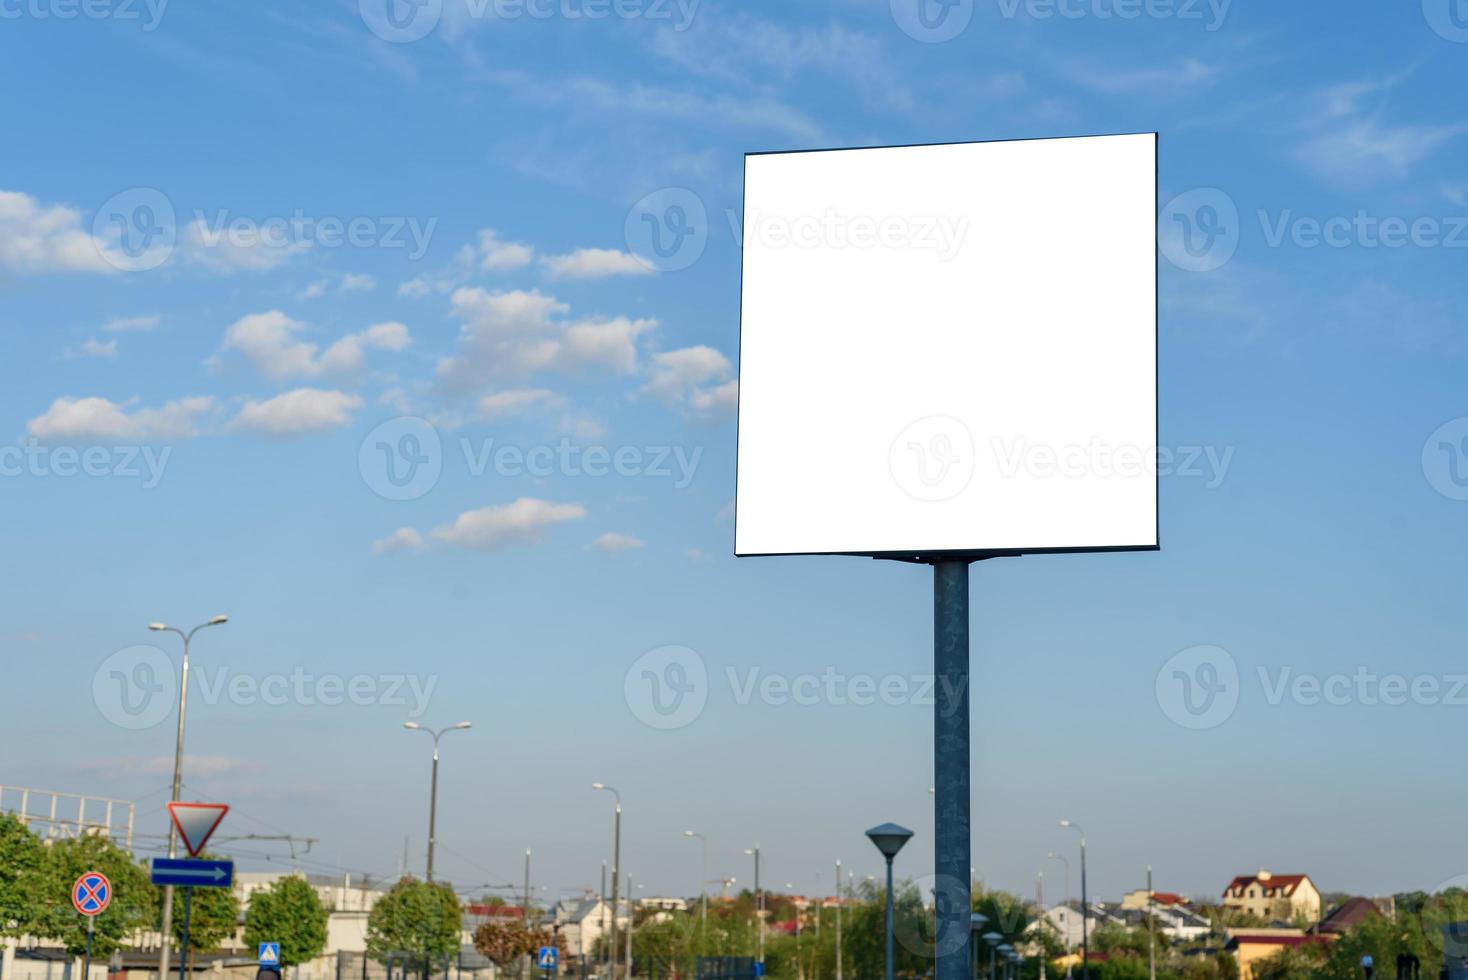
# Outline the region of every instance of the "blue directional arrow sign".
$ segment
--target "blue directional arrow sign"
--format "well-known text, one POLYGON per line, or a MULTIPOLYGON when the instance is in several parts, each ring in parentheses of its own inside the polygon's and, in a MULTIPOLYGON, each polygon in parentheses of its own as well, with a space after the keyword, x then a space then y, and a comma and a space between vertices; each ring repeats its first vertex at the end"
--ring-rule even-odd
POLYGON ((151 864, 151 880, 154 885, 164 886, 231 887, 233 882, 234 865, 232 861, 154 858, 151 864))

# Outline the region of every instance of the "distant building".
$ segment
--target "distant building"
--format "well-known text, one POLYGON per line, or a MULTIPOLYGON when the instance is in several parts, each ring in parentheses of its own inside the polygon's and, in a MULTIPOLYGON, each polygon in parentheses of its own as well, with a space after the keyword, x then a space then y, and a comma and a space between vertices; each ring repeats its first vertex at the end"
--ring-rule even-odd
POLYGON ((1321 912, 1321 895, 1307 874, 1275 874, 1262 869, 1255 874, 1236 876, 1223 891, 1222 904, 1225 908, 1251 914, 1267 921, 1303 919, 1313 922, 1319 919, 1321 912))
MULTIPOLYGON (((612 930, 611 904, 595 895, 585 898, 559 901, 549 915, 545 916, 538 925, 551 929, 565 939, 568 954, 577 957, 590 955, 599 939, 612 930)), ((628 922, 628 906, 619 901, 616 923, 619 930, 625 929, 628 922)))
POLYGON ((1346 900, 1330 911, 1311 931, 1322 934, 1340 935, 1354 930, 1368 920, 1382 917, 1385 913, 1376 901, 1359 897, 1346 900))
MULTIPOLYGON (((1149 892, 1145 889, 1138 889, 1124 894, 1121 904, 1122 909, 1147 909, 1149 892)), ((1187 905, 1189 900, 1175 893, 1156 891, 1150 893, 1154 903, 1157 907, 1187 905)))
POLYGON ((1284 949, 1306 945, 1329 943, 1332 937, 1316 935, 1307 935, 1300 929, 1287 929, 1261 928, 1256 929, 1230 930, 1224 950, 1233 954, 1238 964, 1239 980, 1252 980, 1254 964, 1275 954, 1284 949))

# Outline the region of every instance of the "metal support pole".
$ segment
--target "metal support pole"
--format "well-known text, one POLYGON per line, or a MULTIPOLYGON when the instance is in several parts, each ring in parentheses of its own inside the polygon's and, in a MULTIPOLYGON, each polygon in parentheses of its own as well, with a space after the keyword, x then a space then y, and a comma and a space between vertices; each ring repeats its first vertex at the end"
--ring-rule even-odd
POLYGON ((1081 854, 1081 891, 1082 913, 1083 980, 1090 980, 1089 969, 1088 925, 1089 913, 1087 894, 1086 859, 1086 842, 1083 834, 1081 838, 1080 850, 1081 854))
POLYGON ((95 920, 95 916, 87 916, 87 938, 85 955, 84 960, 84 968, 82 972, 82 980, 90 980, 90 964, 92 955, 94 931, 95 920))
POLYGON ((1147 869, 1148 936, 1149 942, 1149 980, 1156 980, 1155 947, 1155 932, 1154 909, 1155 905, 1153 895, 1152 869, 1150 864, 1147 869))
POLYGON ((438 779, 439 759, 439 751, 438 736, 435 734, 432 767, 430 809, 430 818, 428 838, 426 866, 426 879, 429 884, 433 882, 436 827, 436 796, 438 779))
MULTIPOLYGON (((181 768, 183 759, 187 695, 188 687, 190 634, 184 634, 176 740, 176 746, 171 795, 170 799, 176 803, 181 797, 181 768)), ((168 975, 169 965, 174 888, 170 885, 164 887, 161 918, 161 935, 159 965, 160 980, 168 975)), ((177 857, 177 831, 171 819, 169 825, 168 857, 172 859, 177 857)))
POLYGON ((935 810, 935 980, 966 980, 970 972, 968 940, 971 924, 969 649, 969 559, 934 560, 934 670, 936 683, 934 804, 935 810))
POLYGON ((617 915, 619 878, 621 877, 620 852, 620 829, 622 812, 619 800, 616 805, 614 819, 614 851, 611 882, 611 925, 609 955, 609 966, 610 980, 616 980, 618 943, 617 915))
POLYGON ((194 890, 193 886, 185 886, 185 893, 183 927, 179 961, 179 980, 186 980, 186 973, 189 957, 190 927, 192 896, 194 890))
POLYGON ((842 870, 841 860, 836 860, 835 880, 836 890, 836 934, 835 957, 835 970, 836 980, 843 980, 842 916, 841 892, 842 870))
POLYGON ((885 980, 894 980, 895 976, 894 963, 894 915, 893 892, 893 859, 889 856, 886 860, 887 868, 886 910, 885 921, 885 980))

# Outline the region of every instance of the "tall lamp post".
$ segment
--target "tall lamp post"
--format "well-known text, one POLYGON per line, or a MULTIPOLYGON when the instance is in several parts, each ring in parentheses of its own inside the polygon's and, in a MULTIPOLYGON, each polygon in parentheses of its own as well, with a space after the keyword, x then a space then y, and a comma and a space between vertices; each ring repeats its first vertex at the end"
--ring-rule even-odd
POLYGON ((622 810, 620 796, 617 790, 601 782, 592 783, 593 790, 611 792, 615 799, 614 828, 614 849, 610 903, 611 905, 610 961, 609 965, 611 980, 616 980, 617 935, 618 882, 621 875, 620 854, 620 830, 622 810))
POLYGON ((842 872, 842 863, 838 858, 835 869, 835 892, 836 906, 835 917, 836 933, 835 960, 836 980, 844 980, 843 975, 842 920, 842 899, 841 894, 842 872))
POLYGON ((1069 819, 1062 819, 1059 826, 1076 830, 1080 838, 1080 870, 1082 918, 1083 980, 1089 980, 1088 927, 1089 910, 1087 899, 1086 876, 1086 840, 1084 831, 1079 825, 1069 819))
MULTIPOLYGON (((1072 897, 1071 888, 1070 867, 1068 859, 1062 855, 1052 851, 1047 854, 1047 858, 1059 861, 1065 866, 1065 901, 1068 909, 1072 897)), ((1069 927, 1067 926, 1064 938, 1065 947, 1067 955, 1066 978, 1070 980, 1072 973, 1071 964, 1068 957, 1070 952, 1069 927)))
POLYGON ((450 731, 470 729, 471 723, 466 721, 435 731, 424 727, 413 721, 407 721, 403 727, 408 730, 422 731, 432 736, 433 740, 432 773, 431 781, 429 825, 426 864, 426 882, 433 883, 435 843, 436 839, 436 798, 440 755, 439 743, 442 736, 450 731))
POLYGON ((754 860, 754 885, 756 909, 755 914, 757 927, 758 961, 762 967, 764 963, 764 896, 760 886, 760 844, 756 842, 754 848, 745 850, 745 855, 752 855, 754 860))
MULTIPOLYGON (((187 692, 188 686, 190 641, 197 632, 208 627, 222 625, 229 621, 227 616, 218 615, 186 632, 161 622, 150 623, 148 627, 151 631, 177 633, 183 640, 183 654, 179 692, 179 703, 175 755, 171 799, 175 802, 180 801, 181 785, 181 769, 183 756, 187 692)), ((159 977, 167 977, 169 969, 173 897, 173 886, 165 886, 163 900, 160 939, 159 977)), ((177 829, 170 820, 169 831, 168 858, 175 858, 177 851, 177 829)))
POLYGON ((701 903, 701 923, 706 924, 707 910, 707 839, 700 833, 687 829, 684 833, 685 837, 698 839, 702 845, 702 859, 700 879, 701 903))
POLYGON ((886 864, 885 966, 885 980, 894 980, 894 913, 893 890, 893 860, 914 833, 909 830, 893 823, 886 823, 867 830, 866 835, 884 857, 886 864))

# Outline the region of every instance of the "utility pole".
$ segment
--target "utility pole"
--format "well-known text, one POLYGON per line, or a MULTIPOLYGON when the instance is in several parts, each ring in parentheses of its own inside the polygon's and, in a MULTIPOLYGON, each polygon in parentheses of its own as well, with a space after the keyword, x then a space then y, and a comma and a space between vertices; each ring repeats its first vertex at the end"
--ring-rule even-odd
POLYGON ((842 935, 842 906, 841 895, 842 865, 839 858, 836 862, 835 880, 836 886, 836 960, 835 964, 836 974, 836 980, 843 980, 842 935))
POLYGON ((1155 947, 1155 934, 1154 899, 1152 875, 1152 869, 1150 864, 1147 868, 1147 897, 1149 952, 1149 980, 1156 980, 1155 947))
POLYGON ((1040 871, 1037 875, 1036 881, 1039 916, 1037 923, 1037 934, 1040 940, 1039 967, 1039 980, 1046 980, 1046 964, 1047 958, 1043 941, 1044 937, 1044 928, 1046 924, 1043 883, 1044 872, 1040 871))

